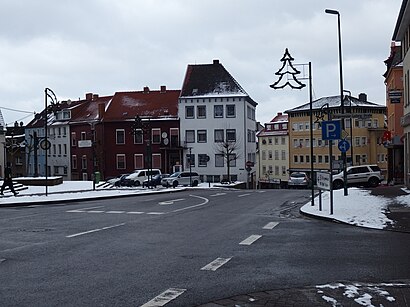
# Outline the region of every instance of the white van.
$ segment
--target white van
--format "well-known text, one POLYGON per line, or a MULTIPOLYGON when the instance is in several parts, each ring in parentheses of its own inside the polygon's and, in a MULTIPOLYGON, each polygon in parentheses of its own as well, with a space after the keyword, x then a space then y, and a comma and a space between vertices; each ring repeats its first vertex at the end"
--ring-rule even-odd
POLYGON ((140 170, 136 170, 125 178, 122 185, 127 186, 140 186, 145 180, 149 179, 149 178, 151 174, 151 177, 162 173, 159 169, 152 169, 150 170, 146 169, 142 169, 140 170))

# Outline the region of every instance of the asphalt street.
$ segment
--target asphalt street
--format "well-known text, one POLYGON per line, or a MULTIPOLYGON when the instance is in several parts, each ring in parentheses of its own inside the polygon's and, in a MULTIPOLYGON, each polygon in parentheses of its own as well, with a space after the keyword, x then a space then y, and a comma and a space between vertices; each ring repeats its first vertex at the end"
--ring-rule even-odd
POLYGON ((303 217, 299 213, 299 207, 308 201, 310 192, 301 190, 277 190, 255 191, 231 190, 201 190, 197 189, 170 194, 151 195, 75 203, 4 208, 0 208, 0 301, 2 306, 122 306, 194 306, 230 296, 266 290, 316 285, 341 281, 386 282, 410 277, 410 248, 407 234, 365 229, 303 217))

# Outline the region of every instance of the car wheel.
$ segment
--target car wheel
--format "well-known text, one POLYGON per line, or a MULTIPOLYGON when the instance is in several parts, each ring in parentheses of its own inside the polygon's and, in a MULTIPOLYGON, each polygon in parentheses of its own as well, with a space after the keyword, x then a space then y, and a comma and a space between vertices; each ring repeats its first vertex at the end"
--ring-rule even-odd
POLYGON ((336 190, 343 188, 343 181, 339 180, 337 180, 333 182, 333 189, 336 190))
POLYGON ((178 185, 178 181, 174 181, 172 184, 173 188, 177 187, 178 185))
POLYGON ((138 187, 139 186, 142 184, 137 180, 134 182, 134 185, 138 187))
POLYGON ((196 180, 195 179, 192 185, 194 187, 198 186, 198 181, 196 180))
POLYGON ((371 177, 368 181, 368 185, 371 187, 377 187, 379 184, 379 180, 375 177, 371 177))

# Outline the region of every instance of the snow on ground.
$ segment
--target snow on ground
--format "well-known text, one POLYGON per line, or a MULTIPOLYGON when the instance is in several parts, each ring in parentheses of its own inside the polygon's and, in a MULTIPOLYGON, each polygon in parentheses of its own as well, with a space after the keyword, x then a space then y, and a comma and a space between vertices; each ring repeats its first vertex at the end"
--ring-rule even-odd
MULTIPOLYGON (((394 222, 386 217, 385 212, 387 209, 390 199, 379 196, 370 195, 370 191, 357 188, 349 188, 348 192, 348 196, 344 196, 344 192, 343 189, 333 191, 333 215, 330 215, 330 192, 322 193, 322 211, 319 211, 319 197, 315 197, 315 206, 312 207, 310 202, 300 209, 304 212, 313 215, 332 218, 336 220, 354 225, 378 229, 383 229, 388 223, 392 223, 394 222)), ((410 195, 406 195, 408 202, 410 199, 410 195)))

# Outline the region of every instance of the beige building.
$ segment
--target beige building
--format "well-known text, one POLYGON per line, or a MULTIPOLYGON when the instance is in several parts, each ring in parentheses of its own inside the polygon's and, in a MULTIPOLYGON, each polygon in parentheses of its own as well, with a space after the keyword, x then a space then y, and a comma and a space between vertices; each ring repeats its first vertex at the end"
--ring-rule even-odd
POLYGON ((283 186, 288 181, 289 155, 288 119, 287 114, 278 113, 270 122, 265 124, 264 129, 257 133, 259 148, 259 153, 257 167, 257 176, 260 188, 269 188, 283 186))
MULTIPOLYGON (((319 124, 324 120, 328 120, 328 115, 329 111, 333 120, 340 119, 345 121, 345 129, 341 134, 351 145, 346 155, 348 165, 373 164, 377 164, 385 172, 387 165, 387 150, 383 144, 382 138, 386 129, 385 122, 386 107, 369 102, 368 103, 366 94, 360 94, 358 98, 347 96, 344 99, 344 114, 342 115, 340 104, 340 96, 332 96, 319 99, 312 103, 313 114, 313 154, 314 170, 330 170, 329 147, 329 141, 322 139, 322 130, 319 124)), ((308 103, 285 112, 289 115, 289 171, 306 171, 310 177, 311 166, 310 135, 310 104, 308 103)), ((333 169, 341 169, 342 165, 342 161, 341 152, 338 148, 338 141, 334 141, 332 148, 332 165, 333 169)))

